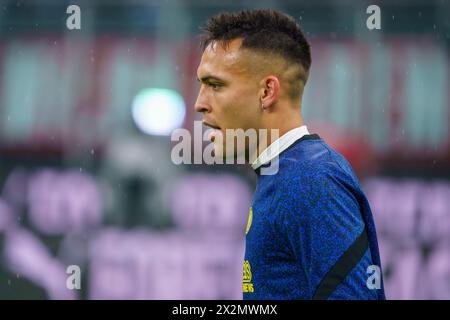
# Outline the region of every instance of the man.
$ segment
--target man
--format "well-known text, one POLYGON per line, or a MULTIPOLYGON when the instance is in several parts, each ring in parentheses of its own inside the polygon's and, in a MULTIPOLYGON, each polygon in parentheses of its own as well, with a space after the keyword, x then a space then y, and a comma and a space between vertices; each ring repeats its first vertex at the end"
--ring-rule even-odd
MULTIPOLYGON (((279 12, 270 10, 255 10, 220 14, 209 19, 204 30, 203 53, 197 73, 201 86, 195 107, 203 116, 203 123, 215 129, 210 137, 215 145, 216 156, 235 157, 242 151, 235 147, 231 150, 226 143, 225 131, 241 129, 259 131, 277 129, 280 136, 266 134, 270 147, 254 152, 249 143, 245 143, 245 156, 258 176, 258 183, 250 210, 246 234, 246 248, 244 262, 243 299, 385 299, 375 227, 369 205, 349 164, 343 157, 331 148, 316 134, 309 133, 301 115, 301 100, 311 64, 310 46, 293 18, 279 12), (278 165, 276 174, 262 174, 262 170, 276 161, 278 165)), ((258 147, 265 140, 258 138, 258 147)))

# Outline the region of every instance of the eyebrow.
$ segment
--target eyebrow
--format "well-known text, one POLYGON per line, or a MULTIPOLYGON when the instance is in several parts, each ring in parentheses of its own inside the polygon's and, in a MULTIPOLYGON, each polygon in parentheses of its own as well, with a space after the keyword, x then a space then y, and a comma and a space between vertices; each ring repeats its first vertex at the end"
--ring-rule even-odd
POLYGON ((225 83, 225 81, 217 77, 209 75, 208 75, 206 76, 205 76, 201 78, 197 78, 197 82, 198 81, 202 83, 208 82, 212 80, 214 80, 220 82, 225 83))

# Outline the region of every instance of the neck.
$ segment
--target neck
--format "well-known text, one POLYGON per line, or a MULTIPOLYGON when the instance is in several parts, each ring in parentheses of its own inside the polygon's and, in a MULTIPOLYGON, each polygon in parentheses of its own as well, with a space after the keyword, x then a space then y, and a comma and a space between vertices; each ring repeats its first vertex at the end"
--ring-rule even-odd
POLYGON ((289 131, 293 129, 304 125, 304 122, 300 112, 294 112, 290 113, 286 113, 286 116, 280 117, 279 115, 270 117, 269 114, 265 125, 260 129, 265 129, 266 134, 258 134, 258 144, 256 149, 250 152, 249 157, 249 164, 253 163, 264 150, 276 140, 283 135, 289 131))

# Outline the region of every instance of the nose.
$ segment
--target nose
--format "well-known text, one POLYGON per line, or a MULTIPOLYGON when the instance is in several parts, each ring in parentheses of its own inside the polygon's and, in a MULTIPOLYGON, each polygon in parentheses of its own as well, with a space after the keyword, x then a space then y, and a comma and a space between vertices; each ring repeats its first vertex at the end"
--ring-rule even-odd
POLYGON ((199 92, 197 99, 195 103, 195 111, 198 112, 202 113, 206 113, 211 111, 211 107, 206 98, 204 93, 203 92, 203 85, 199 92))

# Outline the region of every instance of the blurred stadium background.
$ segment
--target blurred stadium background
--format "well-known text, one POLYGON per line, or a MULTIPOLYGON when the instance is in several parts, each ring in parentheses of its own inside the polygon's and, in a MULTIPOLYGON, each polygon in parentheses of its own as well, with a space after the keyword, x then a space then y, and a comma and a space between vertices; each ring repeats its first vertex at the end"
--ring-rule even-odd
POLYGON ((193 121, 199 118, 193 107, 197 93, 196 69, 200 56, 197 35, 200 27, 211 14, 247 8, 274 8, 290 14, 300 23, 312 45, 312 72, 304 97, 303 112, 310 130, 317 133, 348 158, 363 183, 377 223, 388 299, 450 299, 450 141, 449 137, 450 103, 450 2, 442 0, 382 1, 299 1, 131 0, 61 1, 0 1, 0 299, 240 299, 245 226, 256 178, 247 166, 174 165, 170 158, 170 132, 178 126, 193 130, 193 121), (81 290, 67 290, 65 269, 70 265, 80 265, 82 277, 81 290), (381 7, 382 30, 368 30, 366 9, 372 3, 381 7), (72 3, 81 7, 81 30, 68 30, 66 9, 72 3))

